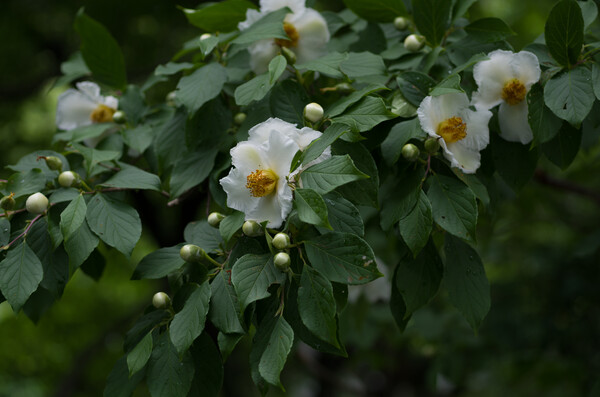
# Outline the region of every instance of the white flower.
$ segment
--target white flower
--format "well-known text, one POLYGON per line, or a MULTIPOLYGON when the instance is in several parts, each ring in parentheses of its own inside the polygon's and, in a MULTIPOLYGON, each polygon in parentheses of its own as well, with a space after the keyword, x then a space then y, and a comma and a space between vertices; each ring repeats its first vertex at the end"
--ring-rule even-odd
POLYGON ((467 173, 474 173, 480 165, 480 151, 486 147, 489 142, 489 134, 488 123, 492 115, 489 110, 478 108, 474 111, 470 109, 468 97, 463 93, 451 93, 434 97, 428 96, 421 103, 417 111, 419 120, 422 128, 430 136, 438 139, 444 151, 444 157, 450 161, 452 167, 456 167, 467 173))
MULTIPOLYGON (((271 228, 279 228, 292 208, 293 195, 290 184, 297 171, 290 175, 290 170, 293 159, 298 150, 303 150, 309 145, 311 141, 321 136, 320 132, 307 128, 298 129, 292 124, 276 118, 271 118, 249 130, 249 140, 238 143, 231 151, 233 167, 227 177, 222 178, 220 182, 227 195, 227 205, 231 208, 241 211, 245 213, 245 220, 253 220, 259 222, 269 221, 267 226, 271 228)), ((331 156, 329 149, 311 164, 321 161, 331 156)))
POLYGON ((239 30, 245 30, 265 15, 280 8, 287 7, 293 12, 285 16, 284 23, 284 29, 291 40, 273 39, 260 40, 250 45, 248 49, 250 56, 250 66, 257 75, 267 72, 269 63, 280 51, 280 47, 287 47, 296 54, 297 63, 304 63, 318 58, 326 54, 326 46, 330 38, 330 34, 325 20, 316 10, 305 7, 305 0, 260 0, 260 11, 251 9, 247 10, 246 20, 238 24, 239 30))
POLYGON ((112 96, 103 97, 100 93, 100 88, 97 84, 90 82, 81 82, 76 85, 78 89, 69 89, 60 95, 58 99, 56 118, 56 123, 58 128, 64 130, 68 130, 98 122, 107 122, 112 121, 113 115, 117 109, 118 105, 118 99, 112 96))
POLYGON ((540 79, 541 71, 537 57, 531 52, 523 51, 516 53, 509 51, 497 50, 487 54, 490 59, 477 63, 474 67, 473 74, 479 90, 473 95, 473 102, 476 107, 482 107, 488 109, 500 104, 499 113, 499 122, 501 135, 505 140, 527 144, 534 138, 528 122, 528 107, 525 98, 532 85, 540 79))

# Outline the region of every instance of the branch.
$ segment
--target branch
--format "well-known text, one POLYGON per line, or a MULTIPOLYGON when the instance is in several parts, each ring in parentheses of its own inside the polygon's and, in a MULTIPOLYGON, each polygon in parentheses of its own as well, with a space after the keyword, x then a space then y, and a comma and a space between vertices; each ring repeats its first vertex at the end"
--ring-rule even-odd
POLYGON ((594 201, 600 206, 600 192, 595 191, 568 181, 555 178, 549 175, 544 171, 539 169, 535 171, 534 178, 538 183, 549 186, 555 189, 555 190, 559 190, 574 193, 584 197, 586 197, 594 201))

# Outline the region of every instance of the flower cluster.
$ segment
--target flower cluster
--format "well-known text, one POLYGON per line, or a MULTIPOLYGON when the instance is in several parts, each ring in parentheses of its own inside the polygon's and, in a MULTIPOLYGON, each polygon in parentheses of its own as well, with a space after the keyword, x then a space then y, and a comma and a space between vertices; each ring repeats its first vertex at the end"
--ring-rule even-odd
POLYGON ((497 50, 488 54, 489 59, 475 64, 473 73, 478 89, 470 102, 465 93, 450 93, 435 97, 429 96, 422 101, 417 112, 421 126, 429 136, 437 138, 444 151, 444 155, 451 165, 467 173, 474 173, 480 167, 480 151, 486 147, 489 142, 489 131, 488 124, 492 114, 489 110, 499 104, 499 121, 501 135, 505 140, 527 144, 534 138, 528 122, 528 107, 525 98, 532 85, 538 81, 541 73, 537 56, 525 50, 515 54, 509 51, 497 50))
POLYGON ((267 71, 269 62, 280 52, 280 47, 285 47, 294 52, 298 63, 304 63, 318 58, 326 54, 326 46, 330 38, 330 34, 325 20, 316 10, 305 7, 305 0, 260 0, 260 11, 251 9, 247 10, 246 20, 239 23, 238 28, 243 31, 251 26, 265 15, 287 6, 292 12, 286 15, 284 22, 284 29, 290 40, 276 39, 267 39, 258 41, 249 46, 248 50, 250 54, 250 66, 257 75, 267 71))
MULTIPOLYGON (((233 167, 227 177, 222 178, 220 182, 227 195, 227 205, 231 208, 244 212, 246 220, 253 220, 259 222, 269 221, 267 226, 273 228, 280 227, 292 208, 293 197, 291 185, 300 168, 290 175, 290 170, 293 159, 298 150, 303 150, 315 139, 321 136, 321 132, 305 127, 299 130, 295 125, 276 118, 270 118, 249 130, 249 140, 238 143, 231 151, 232 163, 233 167)), ((331 156, 329 148, 322 155, 307 166, 323 161, 331 156)))

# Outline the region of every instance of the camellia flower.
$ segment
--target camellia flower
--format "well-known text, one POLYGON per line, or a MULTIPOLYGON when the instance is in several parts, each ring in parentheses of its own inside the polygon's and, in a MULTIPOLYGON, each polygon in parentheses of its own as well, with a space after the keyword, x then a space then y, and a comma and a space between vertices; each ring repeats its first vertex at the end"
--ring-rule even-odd
POLYGON ((473 173, 480 167, 480 151, 486 147, 489 142, 489 133, 488 124, 492 114, 489 110, 479 108, 474 111, 469 108, 469 101, 467 95, 463 93, 450 93, 434 97, 428 96, 421 103, 417 111, 418 117, 422 128, 429 136, 437 138, 444 151, 444 157, 450 161, 452 167, 456 167, 467 173, 473 173))
POLYGON ((94 123, 109 122, 113 120, 113 115, 116 111, 118 106, 118 99, 112 96, 103 97, 100 93, 100 87, 96 84, 92 82, 81 82, 76 85, 78 89, 69 89, 60 95, 58 99, 56 118, 56 123, 59 129, 65 130, 69 130, 94 123))
POLYGON ((482 107, 488 109, 500 104, 499 113, 499 122, 501 135, 505 140, 527 144, 534 138, 528 122, 528 106, 525 98, 532 85, 540 79, 541 71, 537 57, 532 52, 524 51, 514 53, 510 51, 497 50, 488 54, 489 60, 481 61, 474 66, 473 74, 479 90, 473 95, 473 102, 476 107, 482 107))
MULTIPOLYGON (((268 221, 267 227, 275 228, 280 227, 292 208, 293 194, 290 186, 291 180, 290 170, 293 158, 298 150, 304 150, 311 142, 322 134, 307 127, 299 129, 292 124, 276 118, 271 118, 266 121, 255 126, 249 132, 249 140, 238 143, 231 151, 233 167, 227 177, 222 178, 220 182, 227 195, 227 205, 231 208, 241 211, 245 213, 245 220, 253 220, 259 222, 268 221)), ((330 156, 330 148, 325 153, 311 164, 319 162, 330 156)))
POLYGON ((280 39, 269 39, 257 41, 249 46, 248 50, 250 54, 250 66, 257 75, 267 71, 269 62, 279 53, 281 47, 286 47, 295 53, 297 63, 304 63, 318 58, 326 54, 326 46, 330 38, 330 34, 325 20, 316 10, 305 7, 305 0, 260 0, 260 11, 251 9, 247 10, 246 20, 237 24, 240 30, 246 30, 266 14, 287 6, 293 12, 285 16, 284 23, 284 29, 290 40, 280 39))

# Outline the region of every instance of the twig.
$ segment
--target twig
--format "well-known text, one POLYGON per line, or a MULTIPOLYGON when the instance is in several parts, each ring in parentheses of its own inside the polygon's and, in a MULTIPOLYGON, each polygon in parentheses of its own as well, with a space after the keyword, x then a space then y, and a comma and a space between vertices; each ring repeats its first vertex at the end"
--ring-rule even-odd
POLYGON ((39 214, 34 218, 33 218, 29 224, 21 234, 19 235, 12 241, 3 247, 2 248, 7 250, 8 249, 9 249, 12 244, 22 237, 26 236, 29 231, 35 222, 46 213, 44 212, 45 213, 39 214))
POLYGON ((573 193, 577 194, 581 196, 586 197, 594 201, 600 206, 600 192, 595 191, 579 185, 573 183, 569 181, 555 178, 549 175, 544 171, 538 169, 535 171, 534 178, 538 183, 552 187, 557 190, 567 191, 573 193))

